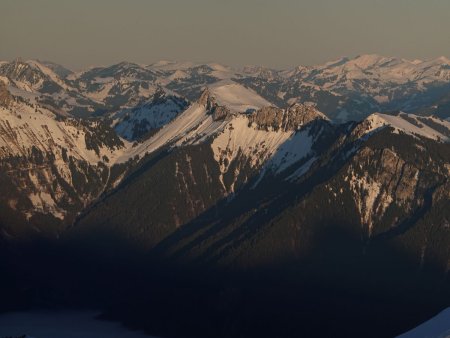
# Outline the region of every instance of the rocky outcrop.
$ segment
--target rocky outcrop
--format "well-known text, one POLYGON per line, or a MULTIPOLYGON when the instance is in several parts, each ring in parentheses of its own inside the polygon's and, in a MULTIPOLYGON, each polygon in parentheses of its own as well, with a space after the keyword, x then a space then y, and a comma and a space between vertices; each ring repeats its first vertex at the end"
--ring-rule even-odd
POLYGON ((252 113, 248 116, 249 124, 256 124, 257 129, 266 130, 276 130, 280 129, 283 125, 284 115, 285 115, 285 111, 279 108, 273 107, 264 107, 257 111, 252 113))
POLYGON ((289 107, 287 112, 286 125, 286 129, 295 129, 301 126, 308 124, 314 120, 319 119, 328 120, 328 118, 314 107, 309 105, 305 105, 296 103, 289 107))
POLYGON ((280 130, 286 131, 291 130, 296 130, 316 119, 322 119, 327 120, 326 116, 311 106, 299 104, 294 104, 285 110, 274 107, 265 107, 249 115, 250 124, 256 124, 258 129, 271 130, 280 130))
POLYGON ((12 100, 12 97, 6 86, 4 82, 0 81, 0 106, 7 107, 9 106, 12 100))
POLYGON ((230 111, 227 107, 223 106, 220 106, 216 105, 211 109, 211 113, 214 121, 223 120, 232 113, 230 111))
POLYGON ((205 88, 197 102, 199 104, 205 106, 206 109, 209 110, 214 106, 217 105, 216 101, 212 96, 208 88, 205 88))
MULTIPOLYGON (((355 155, 347 169, 343 180, 348 183, 355 204, 360 217, 361 224, 366 231, 367 237, 374 237, 382 235, 395 229, 405 231, 405 227, 417 221, 420 215, 428 210, 433 204, 449 199, 445 159, 441 159, 432 155, 433 160, 428 163, 426 159, 426 152, 422 152, 418 149, 416 158, 401 148, 381 148, 373 147, 364 147, 355 155)), ((386 136, 374 136, 379 139, 386 136)))
POLYGON ((208 88, 206 88, 201 95, 198 101, 197 100, 198 104, 205 106, 206 110, 211 114, 214 121, 223 120, 228 116, 232 113, 231 112, 227 107, 218 105, 216 100, 215 99, 211 94, 211 93, 208 88))
POLYGON ((16 81, 20 81, 28 84, 33 86, 43 81, 46 76, 36 69, 35 69, 28 64, 24 62, 19 58, 9 63, 6 63, 0 66, 0 74, 8 77, 16 81))

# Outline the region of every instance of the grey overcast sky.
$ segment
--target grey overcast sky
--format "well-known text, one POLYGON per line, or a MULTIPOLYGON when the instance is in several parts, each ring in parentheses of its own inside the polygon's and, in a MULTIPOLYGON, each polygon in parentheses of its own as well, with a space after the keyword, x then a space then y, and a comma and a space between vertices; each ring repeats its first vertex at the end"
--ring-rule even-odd
POLYGON ((213 61, 234 66, 238 65, 255 64, 278 68, 319 63, 339 57, 369 53, 410 58, 433 58, 439 56, 450 56, 450 0, 125 0, 0 0, 0 60, 10 60, 17 57, 50 60, 77 69, 93 65, 105 65, 124 60, 147 64, 162 59, 207 62, 213 61))

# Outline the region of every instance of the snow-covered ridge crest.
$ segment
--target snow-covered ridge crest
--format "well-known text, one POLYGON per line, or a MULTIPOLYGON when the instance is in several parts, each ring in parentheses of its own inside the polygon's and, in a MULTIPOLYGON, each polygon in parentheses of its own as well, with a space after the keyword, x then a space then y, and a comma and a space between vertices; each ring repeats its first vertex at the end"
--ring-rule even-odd
MULTIPOLYGON (((311 160, 297 172, 292 175, 289 179, 294 179, 306 172, 309 167, 315 160, 311 158, 314 156, 313 145, 316 141, 321 131, 317 134, 311 133, 311 128, 309 128, 317 118, 309 120, 304 123, 292 124, 292 128, 281 125, 275 128, 270 123, 263 128, 252 120, 252 116, 259 113, 265 116, 264 108, 250 115, 244 114, 236 115, 230 120, 222 131, 215 136, 211 146, 215 159, 219 164, 222 175, 228 172, 233 167, 235 171, 237 166, 230 166, 236 160, 243 160, 249 164, 253 169, 262 169, 259 177, 261 178, 267 173, 278 175, 300 160, 311 160)), ((285 111, 281 110, 277 110, 277 112, 288 113, 289 109, 285 111)))
MULTIPOLYGON (((226 105, 219 105, 217 97, 210 88, 206 88, 197 102, 191 104, 191 106, 173 120, 161 128, 154 136, 133 148, 130 152, 120 158, 119 163, 135 157, 140 158, 165 146, 173 147, 189 144, 196 144, 212 138, 211 146, 216 160, 219 164, 223 173, 228 170, 228 165, 238 156, 244 156, 250 161, 250 165, 255 168, 261 167, 267 160, 274 156, 280 146, 287 142, 283 156, 278 156, 280 162, 287 163, 287 152, 296 153, 295 147, 300 148, 303 156, 309 152, 304 149, 311 147, 311 141, 306 137, 302 138, 298 137, 295 142, 288 142, 291 137, 302 127, 316 119, 327 120, 326 116, 311 106, 295 104, 284 110, 268 105, 249 113, 232 111, 224 100, 220 102, 226 105)), ((293 155, 292 160, 298 160, 302 157, 293 155)), ((273 168, 278 164, 272 163, 273 168)), ((237 84, 238 88, 243 87, 237 84)))
MULTIPOLYGON (((164 146, 177 146, 202 142, 203 140, 224 130, 225 126, 232 120, 247 111, 253 111, 272 104, 261 97, 251 90, 243 86, 232 81, 220 81, 212 86, 206 87, 197 102, 192 103, 187 109, 170 122, 165 125, 152 137, 132 149, 129 154, 125 154, 118 160, 122 163, 135 156, 142 158, 145 154, 154 152, 164 146)), ((247 117, 243 117, 243 121, 248 124, 249 122, 247 117)))
POLYGON ((45 65, 38 61, 34 60, 30 60, 26 63, 38 69, 47 76, 53 81, 66 90, 73 90, 73 88, 69 87, 54 71, 45 65))
POLYGON ((211 145, 213 150, 215 159, 219 162, 222 172, 226 172, 229 165, 240 153, 251 159, 251 163, 253 167, 261 166, 264 162, 274 154, 280 145, 287 141, 294 131, 272 130, 268 131, 259 129, 251 124, 247 116, 241 115, 230 120, 224 129, 214 140, 211 145))
POLYGON ((86 161, 94 165, 100 162, 111 165, 115 162, 115 159, 129 147, 129 143, 117 138, 115 144, 110 146, 96 141, 97 126, 84 122, 70 118, 61 118, 43 107, 15 101, 8 107, 0 107, 0 157, 18 156, 28 156, 34 147, 46 153, 52 153, 58 156, 64 153, 77 159, 86 161))
POLYGON ((226 124, 225 120, 215 121, 212 116, 204 105, 197 102, 194 102, 183 112, 170 122, 162 127, 158 132, 147 140, 134 147, 118 159, 118 162, 126 162, 128 159, 137 157, 140 158, 161 148, 167 146, 171 147, 199 143, 220 130, 226 124))
POLYGON ((119 158, 118 162, 125 162, 130 158, 141 158, 147 154, 151 153, 165 146, 180 146, 186 144, 197 143, 216 133, 228 123, 223 119, 215 119, 212 113, 214 108, 219 107, 215 97, 213 97, 209 88, 205 88, 197 102, 193 102, 188 108, 171 121, 163 126, 158 132, 147 140, 138 145, 119 158))
POLYGON ((188 102, 181 96, 159 87, 151 99, 133 108, 124 109, 114 113, 111 116, 114 128, 119 135, 130 141, 138 139, 144 136, 151 131, 159 128, 167 124, 172 120, 180 113, 186 109, 188 102))
POLYGON ((252 90, 230 80, 224 80, 215 83, 208 88, 211 96, 213 97, 218 105, 227 107, 232 112, 247 112, 256 110, 266 106, 275 106, 252 90))
POLYGON ((360 136, 370 133, 385 127, 392 127, 394 133, 403 133, 414 136, 420 136, 442 142, 450 142, 450 122, 433 116, 423 117, 412 114, 408 114, 401 112, 400 114, 394 115, 379 113, 375 113, 366 118, 360 125, 364 128, 360 136))
POLYGON ((26 87, 30 90, 40 90, 44 84, 45 81, 50 81, 55 83, 62 88, 66 90, 70 89, 60 77, 53 71, 49 68, 35 60, 23 61, 19 58, 11 62, 0 65, 0 73, 5 76, 10 80, 13 81, 16 86, 24 88, 26 87))
MULTIPOLYGON (((317 74, 313 76, 316 80, 320 78, 330 80, 334 74, 336 78, 336 82, 361 78, 377 79, 382 82, 405 83, 409 81, 418 81, 431 82, 437 80, 448 80, 450 75, 450 70, 445 67, 449 65, 449 59, 442 57, 430 60, 410 60, 393 57, 387 57, 374 54, 364 54, 351 58, 345 57, 335 61, 311 67, 308 70, 304 75, 311 76, 312 70, 317 74), (372 72, 367 73, 368 69, 372 72)), ((331 86, 334 81, 327 81, 331 86)))
POLYGON ((28 198, 29 204, 19 203, 19 199, 12 194, 8 199, 7 203, 14 210, 23 214, 25 218, 29 219, 38 214, 52 214, 55 218, 64 221, 71 211, 66 206, 66 202, 78 207, 85 206, 100 195, 110 182, 110 167, 115 164, 118 156, 126 152, 131 145, 117 136, 114 131, 100 121, 61 117, 36 104, 32 104, 21 98, 14 97, 8 106, 0 105, 0 160, 3 172, 20 190, 22 194, 28 198))

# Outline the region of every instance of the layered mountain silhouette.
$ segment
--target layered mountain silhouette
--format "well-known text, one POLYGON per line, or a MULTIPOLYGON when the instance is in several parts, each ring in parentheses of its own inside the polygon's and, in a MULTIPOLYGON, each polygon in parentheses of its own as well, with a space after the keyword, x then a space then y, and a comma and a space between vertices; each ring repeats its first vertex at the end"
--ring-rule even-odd
POLYGON ((116 318, 156 335, 179 337, 241 336, 246 337, 391 336, 405 332, 449 305, 450 219, 450 125, 447 98, 450 87, 450 62, 444 58, 428 61, 411 61, 365 54, 352 59, 343 58, 323 65, 280 71, 253 66, 238 70, 216 64, 161 62, 146 66, 126 62, 76 73, 50 62, 16 60, 0 63, 0 221, 1 267, 5 272, 1 295, 5 300, 2 310, 43 304, 100 307, 108 318, 116 318))

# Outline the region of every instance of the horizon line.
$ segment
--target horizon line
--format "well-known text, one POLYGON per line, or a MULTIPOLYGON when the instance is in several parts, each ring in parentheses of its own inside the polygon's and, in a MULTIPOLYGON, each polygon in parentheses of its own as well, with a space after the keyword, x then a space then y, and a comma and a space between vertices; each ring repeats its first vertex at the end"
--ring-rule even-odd
POLYGON ((85 71, 96 68, 106 68, 123 63, 135 64, 141 67, 147 67, 155 65, 159 63, 165 62, 173 64, 185 64, 190 63, 194 67, 204 65, 211 65, 215 64, 229 68, 232 70, 248 67, 258 67, 278 71, 284 71, 302 67, 315 67, 337 62, 345 60, 345 61, 349 61, 368 56, 389 59, 396 59, 412 63, 421 63, 435 61, 439 60, 445 62, 450 63, 450 59, 444 55, 428 58, 407 58, 396 56, 390 56, 374 53, 365 53, 352 56, 346 55, 330 59, 327 61, 320 63, 316 63, 308 65, 304 64, 296 64, 286 67, 271 67, 256 63, 252 64, 242 64, 231 66, 229 64, 216 61, 198 61, 164 58, 148 63, 143 63, 125 59, 120 61, 104 64, 105 63, 93 64, 79 68, 73 68, 62 63, 48 59, 46 60, 39 58, 23 58, 19 56, 9 60, 0 59, 0 63, 10 63, 16 61, 26 62, 33 61, 44 63, 52 63, 65 68, 75 73, 85 71))

